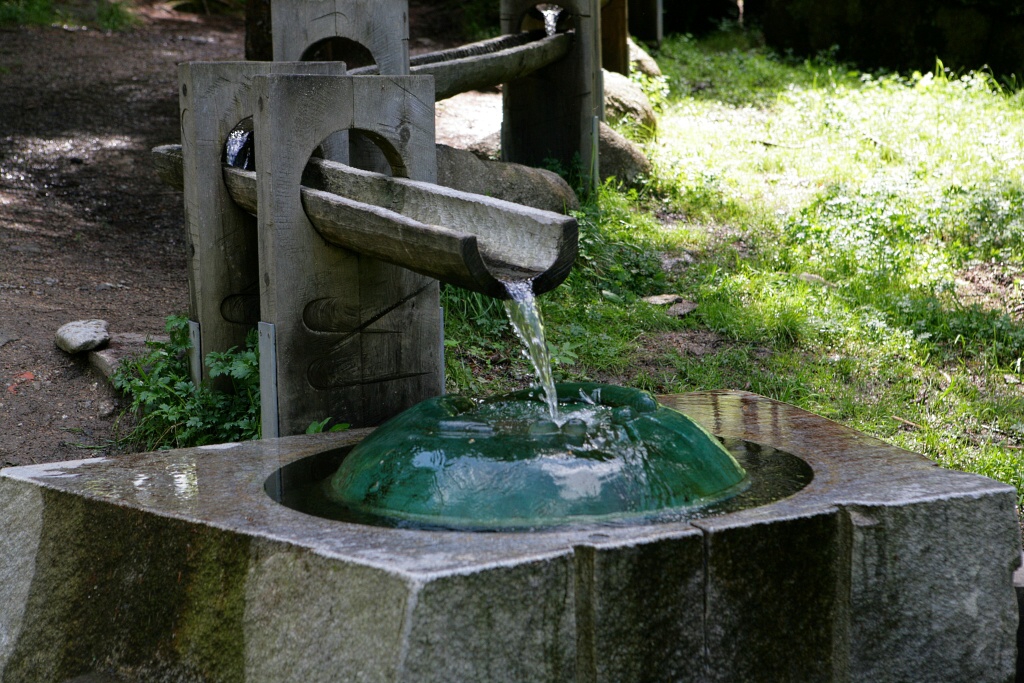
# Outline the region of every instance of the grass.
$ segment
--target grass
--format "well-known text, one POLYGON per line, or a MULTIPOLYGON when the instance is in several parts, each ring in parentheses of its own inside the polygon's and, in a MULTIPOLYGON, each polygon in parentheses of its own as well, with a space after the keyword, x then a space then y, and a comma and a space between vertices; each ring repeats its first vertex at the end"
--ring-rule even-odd
POLYGON ((51 0, 0 0, 0 26, 44 26, 58 24, 67 24, 97 28, 104 31, 121 31, 129 29, 137 24, 139 20, 132 11, 130 3, 116 0, 92 0, 56 3, 51 0))
MULTIPOLYGON (((762 47, 755 33, 725 30, 700 41, 683 35, 668 39, 656 56, 665 74, 657 141, 645 145, 657 168, 644 187, 628 191, 608 185, 589 199, 581 212, 581 260, 565 285, 540 299, 561 379, 607 379, 664 392, 723 388, 746 389, 795 404, 931 458, 942 465, 995 477, 1024 491, 1024 168, 1024 94, 1002 86, 986 72, 951 73, 940 64, 929 74, 864 73, 824 55, 803 61, 781 57, 762 47), (678 321, 640 300, 644 295, 671 291, 699 304, 694 314, 678 321), (660 340, 680 338, 714 338, 713 350, 696 357, 660 340), (660 259, 683 258, 684 268, 664 272, 660 259)), ((446 293, 450 390, 484 394, 528 382, 530 375, 497 306, 454 292, 446 293)))

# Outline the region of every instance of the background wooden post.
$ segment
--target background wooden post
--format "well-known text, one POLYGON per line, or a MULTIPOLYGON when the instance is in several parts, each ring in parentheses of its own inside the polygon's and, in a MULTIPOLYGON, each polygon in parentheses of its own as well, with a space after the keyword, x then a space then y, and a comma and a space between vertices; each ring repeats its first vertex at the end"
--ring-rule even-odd
POLYGON ((663 0, 628 0, 628 20, 629 32, 638 39, 654 46, 659 46, 662 42, 664 33, 663 24, 663 0))
MULTIPOLYGON (((408 41, 409 37, 408 0, 275 0, 271 3, 273 43, 273 57, 275 61, 294 61, 311 59, 310 48, 323 41, 339 38, 353 42, 368 50, 383 75, 405 75, 409 73, 408 41)), ((346 56, 343 50, 330 58, 344 61, 346 56)))
MULTIPOLYGON (((503 160, 541 167, 553 159, 567 170, 578 163, 585 178, 589 180, 596 170, 597 141, 595 120, 603 118, 603 81, 601 71, 600 18, 599 0, 561 0, 557 3, 565 9, 559 28, 571 26, 575 32, 575 43, 569 55, 558 62, 503 86, 503 121, 501 139, 503 160)), ((501 0, 501 31, 507 34, 520 32, 528 15, 538 3, 533 0, 501 0)))
POLYGON ((310 223, 302 206, 299 187, 304 168, 317 145, 338 130, 357 130, 384 150, 394 175, 430 182, 437 180, 434 135, 434 85, 431 76, 326 78, 278 75, 256 79, 259 103, 255 117, 259 242, 261 320, 275 325, 278 425, 264 424, 264 436, 299 434, 313 421, 333 417, 357 426, 375 425, 422 400, 442 393, 443 361, 440 350, 439 286, 435 280, 325 243, 310 223))
MULTIPOLYGON (((179 67, 180 111, 190 306, 190 318, 199 325, 198 357, 244 344, 248 331, 254 328, 259 318, 257 241, 255 220, 232 201, 222 178, 222 166, 228 134, 243 120, 252 116, 255 108, 252 79, 259 74, 302 71, 307 73, 344 74, 343 64, 222 62, 184 64, 179 67)), ((206 377, 205 367, 192 367, 193 378, 198 382, 206 377)))
POLYGON ((601 33, 602 67, 607 70, 629 76, 629 53, 627 39, 629 34, 627 0, 602 0, 601 19, 601 33))

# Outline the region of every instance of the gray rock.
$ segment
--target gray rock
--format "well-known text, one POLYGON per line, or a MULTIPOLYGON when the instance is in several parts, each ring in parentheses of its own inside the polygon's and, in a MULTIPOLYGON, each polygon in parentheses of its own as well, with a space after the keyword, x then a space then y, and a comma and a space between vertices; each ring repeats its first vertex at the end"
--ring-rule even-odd
POLYGON ((667 314, 673 317, 682 318, 688 315, 697 309, 697 304, 687 300, 682 300, 669 307, 667 314))
POLYGON ((653 136, 657 129, 657 118, 650 102, 641 87, 624 75, 604 70, 604 89, 605 113, 608 120, 615 124, 635 126, 642 135, 648 138, 653 136))
POLYGON ((75 354, 94 349, 106 344, 110 338, 107 321, 101 320, 81 320, 68 323, 59 328, 55 337, 55 342, 58 347, 70 354, 75 354))
POLYGON ((124 361, 130 358, 143 355, 147 350, 146 341, 153 341, 166 342, 170 339, 164 335, 150 336, 135 333, 113 334, 105 348, 92 350, 88 355, 88 362, 103 375, 108 378, 113 376, 124 361))
POLYGON ((484 137, 477 140, 469 145, 466 149, 484 161, 493 161, 500 160, 501 152, 501 140, 500 129, 495 131, 484 137))
POLYGON ((550 171, 512 163, 481 160, 472 152, 438 144, 437 148, 438 184, 458 190, 480 194, 531 207, 561 213, 579 208, 579 201, 571 187, 560 176, 550 171))
POLYGON ((612 177, 626 185, 633 185, 643 176, 649 174, 652 169, 651 163, 637 145, 630 141, 603 122, 600 125, 599 155, 600 159, 600 173, 602 181, 612 177))
POLYGON ((656 295, 645 297, 642 300, 647 303, 654 305, 668 305, 682 302, 683 298, 676 294, 663 294, 659 295, 656 295))
POLYGON ((627 43, 629 54, 629 58, 631 69, 651 77, 660 77, 663 75, 657 63, 646 51, 630 38, 627 37, 627 43))

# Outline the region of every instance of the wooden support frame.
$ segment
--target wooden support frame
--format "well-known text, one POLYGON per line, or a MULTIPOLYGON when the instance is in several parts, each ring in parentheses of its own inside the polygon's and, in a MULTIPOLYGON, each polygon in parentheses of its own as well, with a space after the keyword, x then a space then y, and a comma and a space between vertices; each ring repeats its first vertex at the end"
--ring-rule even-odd
POLYGON ((663 22, 663 0, 628 0, 628 16, 629 32, 638 39, 656 47, 661 45, 664 33, 663 22))
POLYGON ((305 59, 309 48, 323 40, 334 38, 348 39, 365 47, 372 55, 380 73, 386 75, 407 75, 409 71, 409 33, 408 0, 274 0, 271 5, 274 61, 297 61, 305 59))
POLYGON ((310 222, 302 206, 300 186, 304 169, 317 146, 336 131, 357 130, 382 147, 395 175, 432 183, 436 178, 433 98, 434 86, 431 77, 318 77, 275 75, 255 79, 258 103, 254 124, 256 143, 261 319, 275 326, 277 423, 264 422, 264 437, 300 433, 314 420, 333 417, 357 426, 377 424, 420 401, 443 392, 443 360, 438 343, 440 328, 439 286, 435 280, 348 250, 328 246, 310 222))
POLYGON ((604 69, 628 76, 630 63, 627 38, 629 33, 628 22, 628 7, 627 0, 603 0, 601 12, 601 31, 602 65, 604 69))
MULTIPOLYGON (((179 67, 180 121, 182 134, 183 176, 190 304, 189 316, 199 326, 196 356, 203 359, 210 351, 222 351, 244 344, 248 332, 259 319, 257 239, 254 219, 233 202, 223 180, 221 167, 228 135, 234 127, 254 113, 256 104, 251 82, 257 75, 280 72, 300 72, 322 74, 345 74, 345 66, 339 63, 218 62, 184 64, 179 67)), ((192 363, 192 376, 197 385, 208 375, 202 363, 192 363)))
MULTIPOLYGON (((329 243, 403 267, 444 282, 502 299, 510 297, 504 282, 511 279, 530 279, 536 295, 552 290, 568 276, 578 250, 578 225, 573 217, 429 183, 370 172, 320 158, 311 158, 303 173, 301 192, 305 213, 320 235, 329 243)), ((224 181, 234 202, 254 216, 258 215, 257 173, 224 165, 224 181)), ((171 145, 154 148, 152 157, 161 177, 171 186, 181 189, 181 146, 171 145)))
MULTIPOLYGON (((600 17, 600 0, 560 0, 558 4, 568 13, 567 23, 572 25, 575 43, 571 52, 564 58, 525 77, 504 84, 503 95, 502 155, 504 160, 535 166, 544 166, 546 162, 553 159, 568 169, 578 162, 584 177, 597 177, 597 120, 603 118, 603 81, 601 69, 600 17)), ((539 4, 536 0, 501 0, 501 31, 507 34, 520 32, 528 13, 539 4)))

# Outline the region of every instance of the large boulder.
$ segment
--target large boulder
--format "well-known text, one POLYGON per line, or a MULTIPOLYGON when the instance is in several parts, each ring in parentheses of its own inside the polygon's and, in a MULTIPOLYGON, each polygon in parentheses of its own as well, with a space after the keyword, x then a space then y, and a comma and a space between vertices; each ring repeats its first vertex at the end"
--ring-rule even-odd
POLYGON ((563 213, 580 208, 578 198, 568 183, 557 174, 550 171, 507 162, 481 160, 472 152, 437 144, 437 184, 459 190, 480 194, 540 209, 563 213))
POLYGON ((608 120, 614 124, 632 126, 644 137, 653 137, 657 127, 657 119, 652 106, 642 88, 626 76, 604 70, 604 91, 605 113, 608 120))
POLYGON ((652 167, 651 163, 640 148, 602 121, 600 125, 599 156, 600 174, 602 180, 606 180, 611 177, 628 186, 636 184, 642 177, 650 174, 652 167))
POLYGON ((630 69, 653 78, 663 76, 662 72, 656 61, 641 47, 631 38, 627 38, 627 45, 629 53, 630 69))

